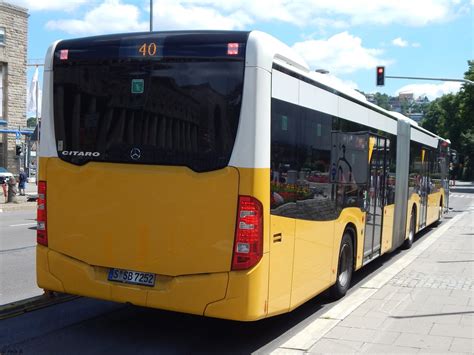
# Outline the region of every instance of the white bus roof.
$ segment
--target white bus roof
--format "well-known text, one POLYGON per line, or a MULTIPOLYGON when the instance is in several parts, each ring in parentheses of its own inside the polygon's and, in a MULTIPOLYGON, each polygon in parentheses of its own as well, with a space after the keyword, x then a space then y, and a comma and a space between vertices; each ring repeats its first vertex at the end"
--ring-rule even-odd
POLYGON ((398 112, 386 110, 368 101, 364 95, 348 86, 334 76, 311 71, 305 60, 291 48, 287 45, 274 37, 266 33, 258 31, 251 31, 248 39, 247 49, 246 66, 257 66, 265 69, 271 71, 274 63, 279 64, 297 73, 328 87, 332 88, 341 93, 348 96, 354 100, 382 112, 396 120, 403 120, 409 122, 412 127, 432 137, 445 141, 445 139, 419 126, 417 122, 409 118, 398 112))

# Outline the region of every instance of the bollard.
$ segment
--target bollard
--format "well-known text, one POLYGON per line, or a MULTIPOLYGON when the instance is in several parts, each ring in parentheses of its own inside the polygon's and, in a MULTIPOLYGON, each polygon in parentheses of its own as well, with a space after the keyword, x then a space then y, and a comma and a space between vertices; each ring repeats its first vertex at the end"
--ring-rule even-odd
POLYGON ((18 203, 18 201, 16 196, 17 192, 17 186, 16 179, 13 177, 11 177, 8 181, 7 185, 8 183, 7 203, 18 203))

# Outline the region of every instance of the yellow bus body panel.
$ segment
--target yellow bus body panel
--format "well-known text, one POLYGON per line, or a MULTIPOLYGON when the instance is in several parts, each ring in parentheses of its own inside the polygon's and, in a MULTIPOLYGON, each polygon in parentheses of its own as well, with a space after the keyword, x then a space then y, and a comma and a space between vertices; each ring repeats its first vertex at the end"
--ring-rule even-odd
MULTIPOLYGON (((437 221, 439 217, 439 207, 442 198, 444 206, 446 203, 445 191, 441 187, 440 191, 432 193, 428 195, 427 204, 427 211, 426 226, 427 226, 437 221)), ((410 217, 413 206, 416 206, 417 215, 416 230, 417 233, 420 229, 420 203, 421 199, 418 193, 413 193, 408 200, 407 217, 406 233, 405 240, 408 236, 410 221, 410 217)))
POLYGON ((209 304, 203 315, 212 317, 243 321, 252 321, 261 319, 266 317, 268 305, 268 280, 269 254, 265 253, 257 266, 254 267, 247 271, 234 271, 229 273, 229 281, 226 296, 224 299, 209 304))
POLYGON ((230 167, 217 172, 196 174, 185 168, 123 165, 119 164, 89 164, 79 167, 65 163, 56 158, 42 158, 40 179, 47 182, 48 247, 37 246, 38 285, 46 289, 157 308, 237 320, 254 320, 266 317, 268 306, 268 289, 269 169, 239 169, 230 167), (264 254, 261 261, 248 271, 230 271, 234 237, 238 193, 258 198, 264 206, 264 254), (107 281, 109 267, 156 273, 156 285, 152 287, 125 284, 107 281), (155 230, 159 232, 161 244, 150 239, 155 230), (120 239, 119 243, 113 243, 115 237, 120 239))
POLYGON ((231 271, 229 274, 229 280, 225 297, 219 301, 209 304, 206 309, 204 315, 213 317, 244 321, 249 321, 261 319, 267 317, 268 307, 268 297, 269 257, 270 199, 270 169, 266 168, 238 168, 239 174, 239 195, 245 195, 254 197, 262 203, 263 207, 263 256, 259 263, 254 267, 248 270, 238 271, 231 271))
POLYGON ((270 248, 269 287, 268 312, 269 316, 289 311, 290 307, 293 273, 293 266, 295 242, 295 232, 296 220, 291 218, 281 217, 282 216, 271 215, 270 218, 271 223, 270 248))
POLYGON ((43 288, 47 290, 52 290, 60 292, 66 292, 63 285, 61 281, 53 275, 50 271, 49 265, 48 254, 50 249, 46 247, 41 245, 37 245, 36 250, 36 270, 37 282, 39 287, 43 288))
POLYGON ((355 269, 362 267, 363 249, 363 233, 365 213, 358 208, 345 208, 335 221, 310 221, 296 220, 295 254, 294 259, 292 289, 290 311, 317 295, 334 284, 336 280, 340 246, 345 228, 349 225, 354 225, 356 234, 355 243, 356 252, 355 269))
POLYGON ((171 276, 229 271, 234 240, 239 178, 237 168, 228 168, 208 173, 196 173, 184 167, 170 167, 123 164, 108 164, 90 163, 80 167, 66 163, 56 158, 50 158, 46 163, 42 161, 42 166, 47 165, 47 204, 49 248, 90 265, 156 273, 171 276))
POLYGON ((334 234, 335 222, 333 221, 321 222, 301 220, 296 220, 296 233, 294 253, 293 274, 293 283, 291 297, 291 308, 294 308, 315 295, 319 293, 331 285, 331 271, 333 267, 332 263, 335 240, 334 234))
POLYGON ((433 223, 437 221, 439 216, 439 209, 442 193, 443 195, 442 191, 437 191, 439 192, 435 192, 428 195, 428 208, 427 225, 433 223))
POLYGON ((381 251, 381 255, 388 251, 392 248, 393 238, 393 226, 395 206, 394 203, 390 205, 386 205, 384 208, 383 227, 382 232, 381 251))

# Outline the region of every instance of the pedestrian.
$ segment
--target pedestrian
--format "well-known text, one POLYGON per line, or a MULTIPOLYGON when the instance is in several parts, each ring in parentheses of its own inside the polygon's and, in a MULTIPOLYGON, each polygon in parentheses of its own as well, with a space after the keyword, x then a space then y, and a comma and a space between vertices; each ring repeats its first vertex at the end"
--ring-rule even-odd
POLYGON ((455 186, 456 177, 454 164, 451 162, 450 161, 449 168, 449 185, 451 186, 455 186))
POLYGON ((25 189, 27 177, 24 171, 21 167, 19 177, 18 188, 20 196, 25 196, 25 189))
POLYGON ((2 188, 4 197, 5 199, 5 204, 7 201, 7 178, 5 177, 0 177, 0 184, 2 188))

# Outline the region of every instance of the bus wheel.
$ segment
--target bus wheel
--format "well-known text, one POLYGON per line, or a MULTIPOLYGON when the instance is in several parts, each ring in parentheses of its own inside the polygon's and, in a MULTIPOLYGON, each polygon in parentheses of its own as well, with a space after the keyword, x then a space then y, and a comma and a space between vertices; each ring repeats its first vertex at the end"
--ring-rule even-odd
POLYGON ((415 224, 416 216, 414 211, 413 208, 411 213, 410 220, 410 225, 409 230, 408 237, 405 241, 402 248, 407 249, 411 248, 412 245, 414 240, 415 230, 415 224))
POLYGON ((353 243, 350 235, 347 229, 344 233, 341 243, 339 255, 337 276, 336 281, 334 285, 331 290, 331 296, 336 299, 338 299, 344 296, 349 288, 351 281, 353 270, 354 258, 353 243))

